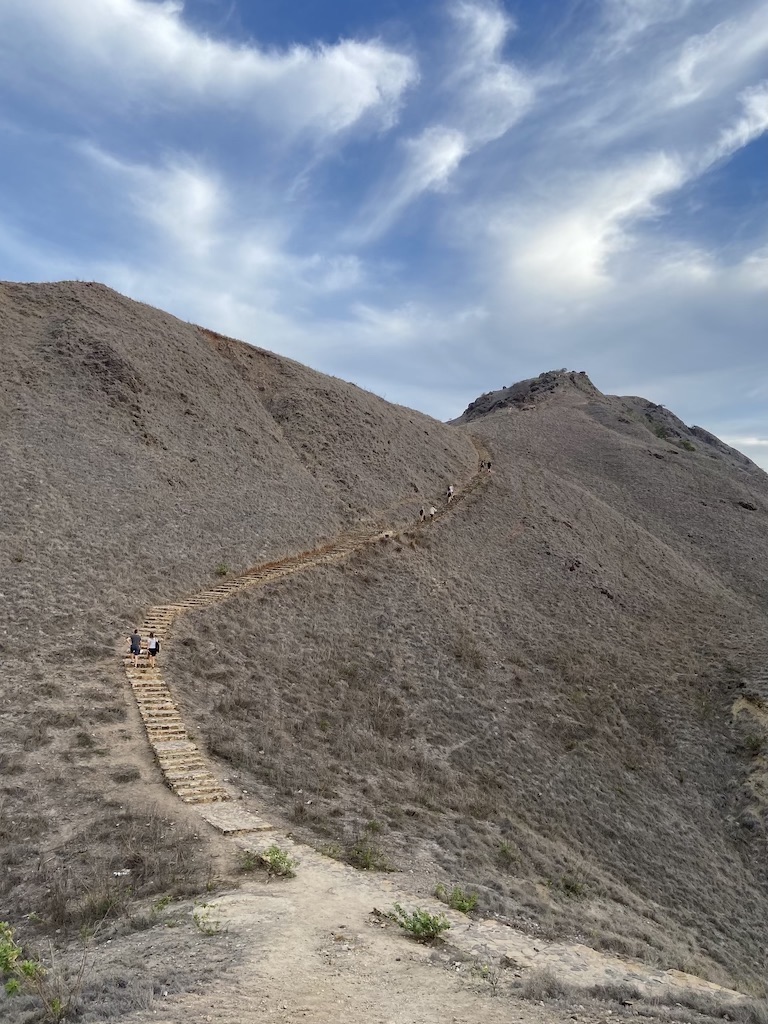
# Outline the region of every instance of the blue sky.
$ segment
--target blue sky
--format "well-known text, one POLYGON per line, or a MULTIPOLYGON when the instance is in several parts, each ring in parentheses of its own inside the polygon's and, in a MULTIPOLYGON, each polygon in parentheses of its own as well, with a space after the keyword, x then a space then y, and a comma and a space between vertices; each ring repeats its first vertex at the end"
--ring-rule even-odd
POLYGON ((604 392, 643 395, 714 431, 768 468, 768 7, 765 0, 529 0, 408 3, 402 0, 1 0, 0 16, 0 278, 15 280, 95 279, 177 315, 285 354, 444 419, 457 415, 477 394, 559 366, 586 370, 604 392))

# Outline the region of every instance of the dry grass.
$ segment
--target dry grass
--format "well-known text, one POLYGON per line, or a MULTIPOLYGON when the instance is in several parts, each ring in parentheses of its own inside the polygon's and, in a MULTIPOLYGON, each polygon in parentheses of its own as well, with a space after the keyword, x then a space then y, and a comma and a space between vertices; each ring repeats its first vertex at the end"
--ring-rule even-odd
MULTIPOLYGON (((727 500, 729 473, 719 462, 697 464, 659 494, 659 480, 603 477, 612 444, 627 445, 582 414, 560 408, 543 435, 506 438, 516 425, 501 417, 491 440, 499 456, 492 489, 430 534, 430 548, 386 543, 340 567, 320 570, 183 621, 169 654, 171 681, 212 751, 242 773, 243 785, 274 808, 288 807, 294 827, 343 849, 371 818, 386 826, 377 841, 393 865, 409 863, 415 852, 434 843, 446 874, 479 892, 484 907, 545 935, 572 935, 600 948, 724 980, 759 981, 768 896, 760 863, 762 824, 736 825, 742 797, 731 781, 749 773, 751 747, 735 743, 729 708, 755 652, 748 649, 762 616, 757 603, 760 570, 752 561, 739 563, 743 536, 737 537, 726 573, 712 553, 736 527, 737 507, 727 500), (713 522, 695 550, 675 536, 710 501, 713 522), (535 443, 545 448, 544 471, 518 451, 535 443)), ((748 539, 760 551, 766 540, 755 530, 748 539)))
MULTIPOLYGON (((162 656, 198 736, 299 833, 349 852, 375 819, 377 852, 391 865, 435 854, 450 881, 477 891, 485 908, 545 934, 571 934, 602 947, 721 977, 761 980, 768 898, 764 866, 764 814, 747 782, 760 751, 729 719, 733 696, 763 654, 767 479, 723 448, 637 400, 607 400, 582 385, 472 421, 494 454, 492 485, 428 531, 413 528, 340 567, 315 571, 185 620, 162 656)), ((465 428, 443 425, 286 360, 203 332, 95 285, 0 286, 6 401, 0 407, 3 477, 0 489, 3 683, 0 734, 0 899, 15 920, 31 912, 68 926, 121 912, 136 897, 203 886, 210 868, 200 843, 175 838, 191 819, 160 787, 115 655, 115 638, 128 635, 140 610, 215 582, 217 565, 231 571, 319 545, 344 530, 386 521, 412 522, 419 505, 469 473, 476 457, 465 428), (130 862, 130 890, 108 881, 130 862), (159 806, 145 837, 143 809, 156 798, 159 806)))

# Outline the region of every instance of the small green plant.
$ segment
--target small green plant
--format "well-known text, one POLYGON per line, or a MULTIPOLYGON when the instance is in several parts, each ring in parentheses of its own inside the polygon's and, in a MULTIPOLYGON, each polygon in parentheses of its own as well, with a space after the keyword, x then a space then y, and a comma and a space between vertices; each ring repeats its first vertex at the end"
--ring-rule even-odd
POLYGON ((82 933, 83 953, 78 970, 71 977, 56 969, 52 945, 51 950, 51 969, 46 969, 39 959, 25 957, 23 949, 15 940, 13 930, 9 923, 0 921, 0 979, 4 984, 5 991, 8 996, 27 994, 36 997, 42 1005, 43 1020, 52 1023, 63 1021, 76 1006, 83 984, 87 963, 87 933, 82 933))
POLYGON ((565 873, 557 880, 549 883, 550 886, 556 888, 569 898, 577 899, 584 898, 587 894, 587 889, 586 885, 572 874, 565 873))
POLYGON ((760 754, 763 744, 762 738, 755 734, 748 734, 744 740, 744 745, 749 754, 755 755, 760 754))
POLYGON ((487 982, 490 987, 492 995, 497 995, 498 986, 501 979, 501 972, 499 968, 485 963, 477 963, 472 970, 473 974, 482 981, 487 982))
POLYGON ((269 876, 290 877, 295 877, 295 869, 298 863, 295 859, 291 858, 289 854, 283 850, 278 845, 274 844, 260 855, 261 864, 265 867, 269 876))
POLYGON ((456 886, 449 892, 443 884, 439 883, 435 890, 435 897, 446 903, 452 908, 463 913, 469 913, 476 908, 478 898, 476 893, 467 893, 458 886, 456 886))
POLYGON ((519 859, 519 855, 511 843, 503 839, 499 845, 497 852, 497 858, 499 865, 503 868, 509 870, 519 859))
POLYGON ((193 911, 193 920, 198 929, 206 936, 212 936, 220 934, 223 930, 221 922, 214 917, 211 905, 206 903, 201 903, 196 905, 193 911))
POLYGON ((364 870, 376 870, 385 871, 390 870, 390 865, 377 844, 369 838, 365 830, 347 851, 348 861, 355 867, 364 870))
POLYGON ((215 570, 215 574, 220 577, 227 576, 230 572, 230 567, 225 563, 221 563, 217 565, 215 570))
POLYGON ((254 851, 250 850, 241 850, 238 856, 238 866, 240 871, 246 873, 251 873, 262 867, 262 861, 261 856, 254 851))
POLYGON ((689 452, 693 452, 696 450, 695 446, 690 441, 686 439, 682 439, 679 443, 680 447, 689 452))
POLYGON ((332 859, 341 860, 344 858, 344 850, 340 843, 332 841, 320 843, 314 847, 321 854, 332 859))
POLYGON ((450 928, 450 921, 442 914, 434 915, 417 907, 408 913, 399 903, 395 903, 390 916, 400 927, 419 942, 428 943, 438 940, 443 932, 450 928))
POLYGON ((657 424, 652 428, 657 437, 665 441, 669 436, 669 432, 668 428, 660 424, 657 424))

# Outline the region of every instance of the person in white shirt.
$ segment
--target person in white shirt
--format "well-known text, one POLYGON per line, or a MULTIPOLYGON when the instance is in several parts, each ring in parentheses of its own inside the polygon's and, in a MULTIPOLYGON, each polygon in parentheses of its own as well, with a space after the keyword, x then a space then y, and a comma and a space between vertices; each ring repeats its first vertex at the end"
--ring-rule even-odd
POLYGON ((150 667, 155 666, 155 659, 160 649, 160 640, 155 636, 154 632, 150 632, 147 645, 147 651, 148 663, 150 667))

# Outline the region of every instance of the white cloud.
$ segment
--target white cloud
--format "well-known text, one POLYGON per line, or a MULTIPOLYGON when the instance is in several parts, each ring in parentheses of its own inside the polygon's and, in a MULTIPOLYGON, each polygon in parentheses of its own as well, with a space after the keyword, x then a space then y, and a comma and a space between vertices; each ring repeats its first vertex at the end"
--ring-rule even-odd
POLYGON ((410 203, 426 192, 439 192, 445 190, 453 173, 469 151, 467 139, 461 131, 440 125, 434 125, 424 130, 420 136, 405 140, 402 145, 404 156, 403 165, 393 182, 380 191, 379 195, 371 202, 364 226, 351 232, 349 237, 358 243, 370 240, 383 234, 410 203))
POLYGON ((718 23, 708 32, 688 37, 669 66, 669 76, 659 83, 668 91, 670 105, 675 106, 686 105, 705 98, 714 96, 753 73, 753 69, 763 60, 768 49, 768 21, 763 3, 756 3, 752 13, 744 17, 718 23))
POLYGON ((605 0, 604 11, 609 30, 609 37, 610 48, 616 51, 624 50, 637 41, 638 37, 654 26, 678 20, 683 17, 692 5, 693 0, 605 0))
POLYGON ((183 102, 211 108, 234 106, 256 120, 288 134, 307 130, 331 135, 348 128, 367 115, 375 116, 382 125, 392 124, 405 91, 418 77, 413 59, 376 41, 342 40, 335 45, 297 46, 282 51, 261 49, 255 44, 234 43, 200 34, 183 21, 183 3, 142 0, 36 0, 4 0, 0 8, 0 64, 8 75, 19 75, 25 67, 32 70, 27 84, 34 88, 34 76, 38 74, 47 89, 54 81, 65 96, 78 89, 87 90, 93 103, 114 106, 116 99, 161 109, 183 102), (28 54, 36 54, 37 60, 27 62, 28 54))
POLYGON ((515 24, 496 3, 462 1, 451 9, 457 28, 449 69, 440 88, 447 109, 439 122, 427 126, 420 134, 403 143, 403 161, 391 184, 381 190, 371 204, 363 228, 355 235, 360 240, 369 240, 382 234, 408 205, 424 193, 444 190, 464 160, 482 147, 504 136, 529 110, 535 98, 535 81, 501 58, 503 46, 515 24))
POLYGON ((755 437, 736 437, 734 438, 723 438, 727 443, 737 448, 742 446, 757 447, 768 447, 768 439, 755 437))
POLYGON ((519 287, 539 293, 549 293, 566 301, 574 297, 581 299, 610 282, 608 260, 628 246, 632 226, 659 213, 658 199, 680 186, 685 176, 679 161, 665 154, 652 154, 640 162, 599 172, 583 180, 560 178, 549 191, 559 197, 559 207, 553 211, 550 203, 537 207, 528 202, 514 207, 492 225, 491 231, 498 241, 501 251, 500 258, 507 266, 513 282, 519 287))
POLYGON ((743 91, 739 96, 742 106, 742 114, 733 124, 723 130, 707 159, 711 161, 727 157, 756 139, 768 129, 768 80, 764 80, 758 84, 743 91))
POLYGON ((173 158, 160 167, 130 163, 119 159, 92 145, 82 145, 80 150, 84 156, 120 182, 136 213, 156 230, 165 248, 176 248, 187 257, 199 258, 210 254, 219 239, 219 227, 228 212, 229 200, 225 186, 216 174, 188 157, 173 158))
POLYGON ((509 62, 502 60, 503 47, 516 27, 514 21, 495 3, 462 1, 451 9, 457 28, 458 49, 454 67, 447 80, 447 84, 455 94, 453 113, 455 121, 471 142, 472 149, 501 137, 525 114, 534 100, 535 90, 534 81, 509 62))

